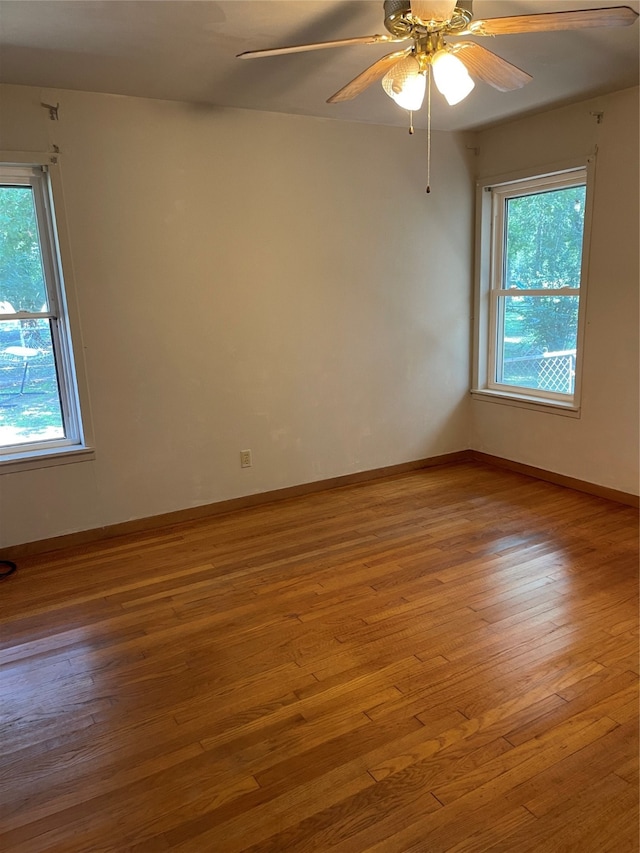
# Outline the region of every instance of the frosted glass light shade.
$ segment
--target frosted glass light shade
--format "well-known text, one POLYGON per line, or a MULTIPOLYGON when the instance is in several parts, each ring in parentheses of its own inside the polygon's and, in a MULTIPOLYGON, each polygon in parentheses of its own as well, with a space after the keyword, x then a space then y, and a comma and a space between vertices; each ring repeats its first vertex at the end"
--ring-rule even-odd
POLYGON ((412 111, 419 110, 423 102, 426 86, 426 77, 421 71, 419 62, 412 56, 408 56, 394 65, 382 79, 382 86, 386 93, 402 108, 412 111))
POLYGON ((446 50, 442 49, 436 52, 432 59, 432 65, 434 81, 438 89, 450 105, 455 105, 464 99, 472 90, 475 84, 463 63, 456 57, 446 50))
POLYGON ((456 5, 456 0, 411 0, 411 12, 413 16, 418 18, 425 23, 431 21, 447 21, 451 19, 456 5))

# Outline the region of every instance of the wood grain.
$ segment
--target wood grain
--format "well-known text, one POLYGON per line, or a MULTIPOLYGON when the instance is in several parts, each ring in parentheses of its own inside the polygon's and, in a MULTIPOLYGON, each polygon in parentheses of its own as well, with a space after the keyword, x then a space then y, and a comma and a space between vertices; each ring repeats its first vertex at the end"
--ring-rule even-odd
POLYGON ((474 461, 401 474, 59 551, 23 558, 15 575, 1 583, 0 675, 2 738, 0 757, 0 849, 7 853, 126 851, 398 853, 571 850, 638 851, 638 523, 633 508, 474 461))

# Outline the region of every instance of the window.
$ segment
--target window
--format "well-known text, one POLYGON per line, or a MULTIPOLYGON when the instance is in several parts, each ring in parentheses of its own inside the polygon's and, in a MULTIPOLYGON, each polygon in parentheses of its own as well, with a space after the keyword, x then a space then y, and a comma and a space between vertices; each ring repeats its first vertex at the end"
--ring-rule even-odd
POLYGON ((60 455, 85 448, 67 305, 63 288, 62 265, 54 214, 51 176, 46 166, 0 164, 0 463, 60 455))
POLYGON ((586 267, 588 184, 586 167, 546 175, 481 186, 480 263, 475 391, 500 398, 572 410, 578 409, 581 354, 583 286, 586 267))

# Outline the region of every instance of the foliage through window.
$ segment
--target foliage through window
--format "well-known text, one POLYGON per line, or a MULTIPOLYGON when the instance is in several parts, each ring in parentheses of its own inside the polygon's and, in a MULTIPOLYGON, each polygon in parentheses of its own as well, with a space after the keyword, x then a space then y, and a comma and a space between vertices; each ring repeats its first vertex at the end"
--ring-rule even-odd
POLYGON ((49 176, 43 167, 1 165, 0 170, 0 459, 72 448, 82 444, 82 437, 78 399, 62 282, 62 273, 56 233, 49 176))
POLYGON ((585 168, 564 173, 512 182, 486 188, 490 195, 490 204, 486 205, 485 226, 491 222, 490 257, 483 289, 484 304, 480 311, 486 328, 479 338, 486 346, 486 375, 479 388, 509 396, 519 396, 554 404, 573 405, 576 401, 580 359, 581 284, 584 271, 585 215, 587 200, 587 177, 585 168))

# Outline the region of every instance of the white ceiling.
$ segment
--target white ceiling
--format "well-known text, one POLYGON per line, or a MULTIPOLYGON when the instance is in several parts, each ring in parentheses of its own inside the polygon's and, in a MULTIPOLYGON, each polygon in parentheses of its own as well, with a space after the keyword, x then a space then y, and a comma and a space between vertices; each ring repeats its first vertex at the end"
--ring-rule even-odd
MULTIPOLYGON (((251 60, 238 60, 236 54, 245 50, 384 32, 382 0, 112 0, 0 0, 0 82, 55 88, 105 92, 394 125, 407 125, 407 114, 394 104, 376 83, 352 102, 328 105, 325 99, 394 46, 354 46, 251 60)), ((503 36, 475 40, 532 74, 535 79, 522 89, 503 94, 480 82, 465 102, 449 108, 437 93, 433 99, 433 127, 444 130, 474 129, 524 114, 638 84, 639 24, 630 27, 503 36)), ((474 19, 541 12, 628 5, 639 11, 640 0, 474 0, 474 19)), ((425 108, 414 117, 416 126, 425 127, 425 108)))

